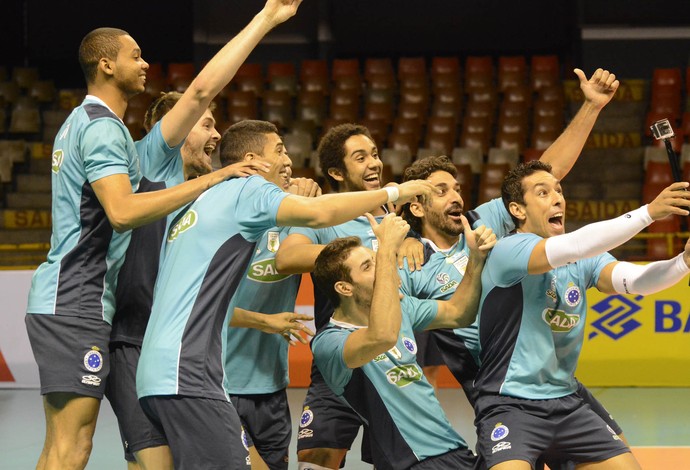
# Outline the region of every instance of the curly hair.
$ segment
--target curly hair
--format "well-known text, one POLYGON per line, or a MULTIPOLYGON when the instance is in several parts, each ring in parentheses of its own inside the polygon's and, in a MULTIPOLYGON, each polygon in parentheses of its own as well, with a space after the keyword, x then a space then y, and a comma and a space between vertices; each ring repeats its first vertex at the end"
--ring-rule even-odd
MULTIPOLYGON (((403 174, 403 182, 419 179, 426 179, 432 174, 438 171, 443 171, 447 172, 457 179, 458 174, 457 169, 450 159, 446 156, 429 156, 416 161, 406 168, 403 174)), ((402 206, 398 211, 403 219, 408 223, 414 232, 421 234, 422 228, 422 224, 421 219, 412 214, 410 207, 410 202, 402 206)))
POLYGON ((345 142, 351 137, 357 135, 363 135, 374 141, 368 129, 364 126, 347 123, 335 126, 327 131, 320 141, 317 152, 320 168, 332 189, 337 192, 339 189, 339 182, 332 177, 328 172, 329 169, 334 168, 339 170, 344 173, 346 172, 344 160, 346 155, 345 152, 345 142))

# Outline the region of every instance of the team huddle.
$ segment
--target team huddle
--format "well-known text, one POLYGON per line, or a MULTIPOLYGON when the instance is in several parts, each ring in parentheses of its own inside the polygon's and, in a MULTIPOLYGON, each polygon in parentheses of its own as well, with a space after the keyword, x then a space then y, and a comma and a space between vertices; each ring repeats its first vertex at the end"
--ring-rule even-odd
POLYGON ((566 203, 560 183, 575 163, 598 116, 620 85, 613 74, 599 68, 590 78, 576 68, 585 101, 564 132, 539 159, 516 166, 503 181, 501 196, 466 213, 455 165, 445 156, 424 157, 405 169, 402 183, 383 186, 378 147, 367 128, 354 123, 332 127, 322 138, 315 153, 332 192, 327 194, 311 179, 293 178, 289 154, 275 125, 262 121, 240 121, 218 134, 212 101, 267 32, 296 13, 301 0, 268 0, 262 11, 212 58, 184 93, 169 92, 156 99, 145 116, 146 137, 135 143, 122 121, 129 99, 144 90, 147 65, 136 42, 123 30, 102 27, 87 34, 78 54, 89 92, 59 130, 53 148, 53 230, 48 258, 34 274, 25 321, 39 371, 46 419, 46 437, 38 469, 82 469, 88 462, 101 399, 107 396, 117 417, 128 469, 287 469, 293 424, 287 403, 288 345, 309 340, 314 359, 310 384, 298 422, 297 457, 299 470, 338 469, 363 426, 362 459, 378 469, 566 469, 585 464, 592 469, 639 468, 617 423, 574 375, 584 335, 587 288, 594 287, 605 293, 650 294, 673 285, 690 273, 690 240, 676 257, 642 266, 618 261, 607 253, 662 217, 690 214, 688 182, 670 184, 650 203, 621 216, 565 233, 566 203), (451 426, 424 371, 424 352, 434 346, 461 386, 475 413, 478 446, 473 450, 451 426), (302 272, 314 279, 314 317, 293 313, 302 272), (213 172, 211 156, 218 146, 222 168, 213 172), (314 319, 315 332, 305 323, 314 319))

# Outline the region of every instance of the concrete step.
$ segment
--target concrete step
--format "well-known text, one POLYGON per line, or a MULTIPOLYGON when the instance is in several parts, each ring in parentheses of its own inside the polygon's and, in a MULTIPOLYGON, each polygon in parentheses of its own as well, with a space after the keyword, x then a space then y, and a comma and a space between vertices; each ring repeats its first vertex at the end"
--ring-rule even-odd
POLYGON ((38 174, 27 173, 23 174, 17 174, 16 176, 17 192, 45 192, 50 193, 52 185, 51 180, 51 174, 38 174))
POLYGON ((27 244, 50 243, 51 229, 19 229, 15 230, 3 229, 0 232, 0 245, 4 245, 7 244, 12 245, 27 244))
POLYGON ((52 196, 51 193, 39 192, 11 192, 6 195, 6 204, 8 209, 51 209, 52 196))
POLYGON ((47 209, 36 210, 32 209, 6 209, 0 211, 0 228, 11 229, 51 229, 51 211, 47 209))

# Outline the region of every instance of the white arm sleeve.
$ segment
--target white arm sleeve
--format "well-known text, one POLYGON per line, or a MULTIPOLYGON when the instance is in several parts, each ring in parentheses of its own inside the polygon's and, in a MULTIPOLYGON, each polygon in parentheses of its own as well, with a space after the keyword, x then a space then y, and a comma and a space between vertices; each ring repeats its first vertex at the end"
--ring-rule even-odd
POLYGON ((589 224, 573 232, 548 238, 545 243, 545 253, 550 265, 554 268, 582 259, 598 255, 614 248, 627 241, 647 226, 653 221, 648 212, 646 205, 613 219, 589 224))
POLYGON ((626 262, 620 262, 613 268, 612 275, 612 284, 615 291, 619 293, 630 294, 639 294, 646 295, 654 293, 674 285, 690 272, 690 267, 685 263, 682 253, 677 256, 668 260, 653 262, 646 265, 638 265, 626 262))

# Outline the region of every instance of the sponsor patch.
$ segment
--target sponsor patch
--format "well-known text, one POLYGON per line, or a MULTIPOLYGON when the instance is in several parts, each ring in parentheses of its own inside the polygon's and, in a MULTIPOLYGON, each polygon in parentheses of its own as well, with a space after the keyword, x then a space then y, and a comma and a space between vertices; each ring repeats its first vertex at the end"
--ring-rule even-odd
POLYGON ((82 376, 82 380, 81 381, 83 384, 95 386, 100 386, 101 382, 101 378, 98 377, 93 375, 84 375, 86 376, 82 376))
POLYGON ((507 441, 502 441, 492 447, 492 454, 494 454, 500 451, 511 449, 511 443, 507 441))
POLYGON ((435 279, 439 284, 443 285, 449 282, 450 280, 450 276, 446 273, 440 273, 438 274, 437 274, 435 279))
POLYGON ((247 277, 255 281, 265 283, 272 283, 279 282, 289 277, 289 274, 281 274, 277 272, 275 265, 275 259, 266 259, 253 263, 250 267, 248 271, 247 277))
POLYGON ((407 337, 403 337, 402 340, 403 344, 408 351, 413 354, 417 354, 417 346, 415 342, 415 341, 410 338, 407 337))
POLYGON ((85 368, 91 372, 98 372, 102 369, 103 363, 103 359, 99 349, 95 345, 92 349, 85 354, 83 362, 85 368))
POLYGON ((175 225, 171 227, 167 238, 167 242, 172 242, 180 235, 191 228, 196 225, 198 218, 197 214, 194 210, 190 210, 184 214, 184 215, 175 225))
POLYGON ((441 293, 445 293, 454 288, 458 285, 458 282, 454 280, 451 281, 441 287, 440 290, 441 293))
POLYGON ((302 414, 300 420, 300 428, 304 428, 308 426, 313 422, 314 416, 313 412, 309 409, 305 409, 302 414))
POLYGON ((374 358, 374 362, 379 362, 387 360, 389 360, 387 355, 385 353, 379 355, 374 358))
POLYGON ((542 318, 550 327, 554 333, 566 333, 570 331, 578 325, 581 317, 577 314, 569 314, 561 310, 552 309, 546 308, 542 313, 542 318))
POLYGON ((313 437, 313 430, 309 429, 300 429, 298 435, 298 439, 309 438, 313 437))
POLYGON ((386 371, 387 380, 392 384, 400 388, 402 388, 414 382, 421 380, 423 374, 416 364, 407 364, 405 365, 397 366, 386 371))
POLYGON ((620 441, 621 439, 616 433, 610 426, 611 425, 606 425, 607 430, 612 434, 612 438, 615 440, 619 440, 620 441))
POLYGON ((491 440, 494 441, 498 441, 503 439, 508 436, 509 432, 509 431, 508 427, 499 422, 500 423, 497 423, 491 434, 491 440))
POLYGON ((569 306, 574 307, 578 305, 582 299, 582 295, 580 290, 578 286, 577 286, 572 283, 570 283, 565 293, 565 301, 569 306))
POLYGON ((56 174, 58 173, 63 163, 64 158, 64 154, 63 150, 59 149, 52 154, 51 169, 51 171, 56 174))

